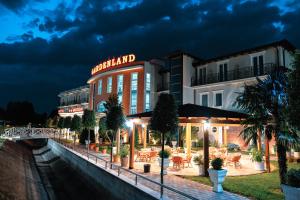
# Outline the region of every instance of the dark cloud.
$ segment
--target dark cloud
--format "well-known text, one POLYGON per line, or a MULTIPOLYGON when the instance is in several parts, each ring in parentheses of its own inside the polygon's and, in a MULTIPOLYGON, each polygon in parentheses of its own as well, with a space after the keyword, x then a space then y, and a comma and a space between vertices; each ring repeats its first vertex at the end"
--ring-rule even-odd
MULTIPOLYGON (((283 13, 277 6, 271 6, 272 1, 268 0, 239 2, 227 0, 218 1, 212 0, 205 0, 195 4, 187 0, 181 1, 177 0, 111 1, 84 0, 78 7, 60 4, 52 14, 32 19, 28 26, 53 35, 51 39, 35 38, 32 32, 27 32, 16 42, 8 44, 4 43, 0 44, 0 66, 8 71, 14 70, 15 74, 30 76, 32 80, 21 82, 19 78, 15 78, 14 85, 9 85, 11 80, 3 76, 6 86, 2 88, 5 92, 10 88, 16 89, 17 85, 28 85, 32 91, 41 91, 34 97, 38 103, 37 96, 48 97, 42 103, 54 106, 53 99, 59 91, 84 84, 88 77, 90 68, 106 57, 132 52, 136 53, 139 59, 148 59, 165 55, 169 52, 179 49, 185 50, 202 58, 206 58, 281 39, 286 38, 299 47, 300 23, 300 8, 291 3, 296 11, 283 13), (282 30, 274 26, 274 22, 279 22, 283 24, 282 30), (44 84, 47 92, 42 89, 44 84), (42 79, 41 83, 34 81, 42 79), (9 68, 12 66, 19 66, 16 68, 9 68)), ((24 96, 23 91, 18 97, 24 96)), ((10 97, 17 96, 12 93, 10 97)))
POLYGON ((13 10, 17 10, 25 5, 27 1, 25 0, 0 0, 0 4, 1 4, 9 9, 13 10))

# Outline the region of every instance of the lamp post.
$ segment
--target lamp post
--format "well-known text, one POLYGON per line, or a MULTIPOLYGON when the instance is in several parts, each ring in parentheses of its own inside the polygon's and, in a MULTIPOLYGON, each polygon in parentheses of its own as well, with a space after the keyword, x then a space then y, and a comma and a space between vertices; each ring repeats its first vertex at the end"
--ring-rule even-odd
POLYGON ((203 140, 204 144, 204 174, 207 178, 209 176, 208 172, 209 164, 209 132, 210 124, 208 120, 207 119, 204 123, 204 142, 203 140))
POLYGON ((127 122, 126 120, 126 125, 128 128, 128 132, 130 140, 130 147, 129 162, 129 169, 133 169, 134 167, 134 124, 132 120, 128 120, 127 122))

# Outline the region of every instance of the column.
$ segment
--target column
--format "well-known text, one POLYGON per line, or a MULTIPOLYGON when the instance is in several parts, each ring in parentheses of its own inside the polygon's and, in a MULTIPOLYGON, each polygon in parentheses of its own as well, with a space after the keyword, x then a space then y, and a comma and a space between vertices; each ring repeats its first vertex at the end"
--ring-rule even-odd
POLYGON ((205 129, 204 127, 204 174, 207 178, 209 176, 208 171, 207 171, 209 167, 209 133, 208 129, 205 129))
POLYGON ((135 141, 135 125, 134 123, 132 129, 129 129, 130 133, 129 132, 130 138, 130 148, 129 163, 129 169, 134 169, 134 157, 135 141))
POLYGON ((191 123, 187 123, 186 126, 186 144, 187 152, 187 156, 191 156, 191 123))
POLYGON ((227 145, 228 143, 228 136, 227 132, 228 128, 227 125, 224 129, 224 145, 227 145))
POLYGON ((257 133, 257 147, 258 151, 261 151, 262 150, 261 146, 262 148, 261 137, 261 132, 258 128, 257 133))
POLYGON ((146 148, 147 146, 147 141, 146 143, 147 137, 147 126, 144 124, 142 124, 142 131, 143 135, 142 133, 143 137, 143 148, 146 148))

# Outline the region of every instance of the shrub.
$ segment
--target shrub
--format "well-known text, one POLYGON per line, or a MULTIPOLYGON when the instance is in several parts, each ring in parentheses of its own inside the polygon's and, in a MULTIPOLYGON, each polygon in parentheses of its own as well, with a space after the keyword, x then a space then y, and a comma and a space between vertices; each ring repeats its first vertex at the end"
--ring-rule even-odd
POLYGON ((240 151, 240 146, 238 144, 230 143, 227 145, 227 150, 231 152, 235 152, 240 151))
POLYGON ((160 151, 159 153, 159 157, 162 158, 162 157, 165 158, 169 158, 169 157, 171 153, 169 151, 165 150, 164 151, 160 151))
MULTIPOLYGON (((88 129, 83 129, 80 135, 79 141, 81 144, 85 144, 85 140, 88 140, 88 129)), ((91 143, 95 143, 95 137, 94 130, 90 130, 90 137, 91 143)))
POLYGON ((221 170, 223 165, 223 159, 219 158, 216 158, 212 160, 211 163, 212 166, 214 170, 221 170))
POLYGON ((296 170, 297 169, 291 169, 287 172, 286 177, 286 184, 290 186, 300 188, 300 169, 296 170))
POLYGON ((263 153, 262 152, 257 150, 258 149, 252 149, 251 153, 251 157, 252 161, 261 162, 263 161, 263 153))
POLYGON ((198 155, 200 156, 195 156, 193 159, 193 160, 195 163, 195 164, 199 165, 203 165, 204 164, 203 157, 202 155, 198 155))
POLYGON ((127 157, 129 153, 129 146, 127 145, 123 145, 121 149, 120 150, 120 157, 123 158, 127 157))

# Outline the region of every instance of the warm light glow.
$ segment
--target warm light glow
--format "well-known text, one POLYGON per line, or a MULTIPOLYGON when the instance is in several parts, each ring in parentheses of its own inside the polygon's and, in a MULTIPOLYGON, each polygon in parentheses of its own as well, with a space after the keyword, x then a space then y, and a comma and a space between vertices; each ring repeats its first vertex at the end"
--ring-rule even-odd
POLYGON ((204 123, 204 130, 208 130, 210 127, 210 123, 207 119, 204 123))
POLYGON ((133 127, 133 120, 127 120, 125 123, 128 128, 132 129, 133 127))
POLYGON ((135 61, 136 57, 134 54, 130 54, 122 56, 116 58, 110 59, 99 64, 92 69, 91 74, 94 75, 96 73, 109 68, 117 66, 123 64, 130 63, 135 61))
POLYGON ((142 128, 145 128, 147 126, 144 124, 142 124, 142 128))

